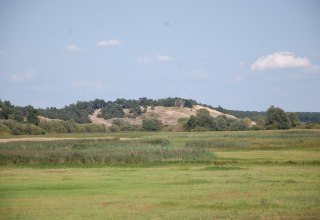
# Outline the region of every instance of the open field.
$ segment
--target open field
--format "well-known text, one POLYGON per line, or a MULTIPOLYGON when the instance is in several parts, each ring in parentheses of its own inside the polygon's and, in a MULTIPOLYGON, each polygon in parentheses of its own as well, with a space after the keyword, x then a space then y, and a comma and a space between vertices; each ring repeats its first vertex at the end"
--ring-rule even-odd
POLYGON ((289 130, 283 131, 208 132, 202 133, 147 133, 139 132, 106 134, 42 136, 58 138, 79 138, 78 140, 30 141, 4 143, 0 144, 1 165, 0 170, 0 219, 320 219, 320 130, 289 130), (82 138, 95 138, 101 138, 96 140, 82 138))

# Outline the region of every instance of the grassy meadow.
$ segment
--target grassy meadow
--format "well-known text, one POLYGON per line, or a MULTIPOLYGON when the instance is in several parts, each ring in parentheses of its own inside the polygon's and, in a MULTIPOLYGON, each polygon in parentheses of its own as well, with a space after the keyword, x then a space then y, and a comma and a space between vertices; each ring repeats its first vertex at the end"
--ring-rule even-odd
MULTIPOLYGON (((56 137, 62 139, 51 141, 40 140, 0 143, 0 219, 320 219, 320 130, 288 130, 283 131, 204 132, 200 133, 184 132, 174 133, 163 133, 133 132, 129 133, 50 135, 43 137, 56 137)), ((12 136, 1 138, 17 138, 12 136)))

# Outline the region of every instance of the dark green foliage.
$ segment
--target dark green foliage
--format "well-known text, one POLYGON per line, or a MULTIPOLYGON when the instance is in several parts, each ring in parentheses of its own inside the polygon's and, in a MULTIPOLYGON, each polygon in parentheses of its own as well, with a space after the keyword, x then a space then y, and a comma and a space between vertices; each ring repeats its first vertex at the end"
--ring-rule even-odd
POLYGON ((291 123, 289 118, 285 112, 280 108, 279 108, 272 106, 267 110, 266 115, 266 117, 265 124, 268 130, 269 129, 288 129, 291 127, 291 123))
POLYGON ((213 117, 211 117, 207 109, 201 109, 197 111, 196 118, 196 122, 197 126, 206 128, 210 130, 215 130, 217 125, 216 124, 214 121, 213 117))
POLYGON ((12 115, 12 119, 18 122, 23 122, 24 120, 22 113, 20 110, 16 109, 16 111, 15 109, 12 115))
POLYGON ((162 129, 163 125, 161 121, 155 118, 147 118, 142 121, 142 128, 146 131, 158 131, 162 129))
POLYGON ((228 130, 228 127, 227 122, 225 118, 226 117, 221 116, 217 116, 219 117, 216 117, 214 121, 215 121, 216 126, 216 130, 219 131, 223 131, 228 130))
POLYGON ((120 104, 115 103, 111 102, 107 102, 107 105, 101 111, 101 115, 99 116, 105 119, 118 118, 120 118, 125 116, 123 109, 120 104))
POLYGON ((205 130, 216 130, 217 126, 215 120, 210 115, 207 109, 202 109, 198 110, 196 116, 191 115, 185 125, 188 130, 193 130, 197 127, 196 131, 201 131, 202 129, 199 130, 199 128, 205 128, 205 130))
POLYGON ((190 130, 194 129, 197 125, 197 120, 196 116, 191 115, 185 125, 188 130, 190 130))
POLYGON ((138 105, 132 105, 134 106, 130 107, 129 112, 133 118, 134 117, 135 117, 141 114, 142 114, 141 108, 140 105, 136 104, 138 105))
POLYGON ((320 122, 320 112, 296 112, 297 118, 298 116, 299 121, 304 122, 320 122))
POLYGON ((248 130, 248 128, 246 124, 245 124, 243 120, 234 120, 231 124, 230 123, 229 130, 234 131, 239 131, 248 130))
POLYGON ((10 115, 11 114, 12 114, 14 110, 14 106, 9 102, 11 101, 2 101, 0 98, 0 119, 8 119, 10 115))
POLYGON ((291 126, 294 127, 298 126, 300 123, 298 118, 296 114, 292 112, 288 112, 290 113, 287 113, 287 115, 291 123, 291 126))
POLYGON ((106 104, 105 100, 101 99, 94 99, 96 100, 92 101, 91 100, 93 110, 94 109, 98 109, 103 108, 107 105, 106 104))
MULTIPOLYGON (((249 118, 252 120, 257 121, 258 118, 265 117, 266 113, 265 111, 249 111, 233 110, 229 110, 222 108, 224 107, 219 106, 216 108, 213 107, 209 105, 203 105, 205 106, 219 111, 228 114, 230 114, 237 117, 238 118, 244 119, 245 118, 249 118)), ((302 122, 320 122, 320 112, 295 112, 299 121, 302 122)))
POLYGON ((51 119, 72 120, 78 123, 89 123, 91 122, 88 116, 90 114, 92 114, 94 110, 91 102, 82 102, 78 101, 76 104, 72 104, 61 109, 58 109, 53 107, 45 109, 39 109, 39 114, 46 117, 51 119))
POLYGON ((34 109, 34 111, 30 112, 27 117, 26 120, 27 118, 27 122, 35 125, 38 125, 40 121, 38 117, 37 113, 34 109))

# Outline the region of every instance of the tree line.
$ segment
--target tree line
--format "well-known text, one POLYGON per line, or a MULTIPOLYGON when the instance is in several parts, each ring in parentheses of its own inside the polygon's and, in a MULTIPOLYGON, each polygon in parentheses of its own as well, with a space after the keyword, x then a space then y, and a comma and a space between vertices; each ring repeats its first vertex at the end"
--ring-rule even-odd
MULTIPOLYGON (((230 114, 233 115, 238 118, 250 118, 250 119, 255 121, 258 118, 262 116, 265 117, 266 113, 266 111, 250 111, 232 110, 224 109, 224 108, 220 106, 216 107, 217 108, 211 107, 211 108, 219 111, 226 114, 230 114)), ((320 122, 320 112, 292 112, 296 114, 300 122, 312 123, 313 122, 320 122)))
MULTIPOLYGON (((280 108, 272 106, 264 113, 256 116, 254 120, 249 117, 238 119, 229 118, 225 116, 211 117, 208 111, 204 109, 198 110, 196 114, 186 118, 180 118, 177 125, 169 125, 163 124, 158 118, 145 118, 140 125, 133 125, 121 118, 125 116, 131 117, 135 117, 145 111, 147 106, 153 106, 180 107, 185 106, 192 107, 192 105, 198 104, 196 101, 188 99, 170 98, 155 100, 144 98, 137 100, 133 100, 119 99, 107 102, 102 99, 97 99, 93 101, 78 102, 60 109, 55 108, 37 109, 29 105, 24 107, 15 106, 9 101, 0 101, 0 134, 33 134, 56 133, 102 132, 134 131, 214 131, 259 129, 288 129, 297 127, 300 128, 320 128, 320 123, 302 123, 299 119, 299 113, 286 112, 280 108), (110 126, 90 124, 90 120, 88 115, 93 113, 95 109, 101 109, 102 117, 108 119, 115 118, 110 126), (40 120, 38 116, 44 116, 55 120, 40 120), (124 114, 124 109, 129 109, 129 115, 124 114)), ((226 113, 231 113, 219 106, 218 108, 213 108, 226 113)), ((210 108, 214 107, 205 105, 210 108)))

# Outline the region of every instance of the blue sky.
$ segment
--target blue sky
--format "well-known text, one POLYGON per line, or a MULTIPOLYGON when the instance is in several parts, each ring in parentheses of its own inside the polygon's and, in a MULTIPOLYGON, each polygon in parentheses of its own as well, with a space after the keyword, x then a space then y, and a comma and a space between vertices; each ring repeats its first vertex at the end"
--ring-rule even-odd
POLYGON ((189 0, 133 1, 115 0, 95 1, 73 0, 67 1, 25 0, 0 0, 0 99, 9 100, 16 105, 25 105, 29 104, 39 107, 55 106, 60 107, 80 100, 130 98, 148 97, 152 98, 179 97, 195 99, 200 102, 229 109, 252 110, 265 110, 272 105, 278 106, 287 111, 320 111, 320 1, 312 0, 267 0, 237 1, 189 0))

